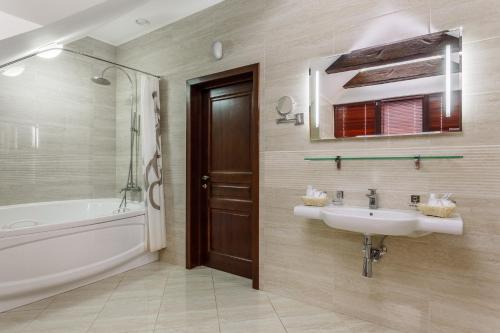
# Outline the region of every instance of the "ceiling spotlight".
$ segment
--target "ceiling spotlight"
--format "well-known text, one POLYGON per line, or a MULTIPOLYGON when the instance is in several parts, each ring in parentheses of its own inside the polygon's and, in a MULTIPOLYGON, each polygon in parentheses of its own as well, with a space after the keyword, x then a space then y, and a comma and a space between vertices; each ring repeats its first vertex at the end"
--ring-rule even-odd
POLYGON ((41 57, 42 58, 49 59, 57 57, 62 51, 64 45, 55 43, 54 44, 50 44, 41 48, 37 50, 37 56, 41 57))
POLYGON ((15 77, 20 75, 24 72, 25 68, 24 66, 12 66, 5 69, 1 70, 1 74, 8 77, 15 77))
POLYGON ((139 18, 135 20, 135 22, 137 25, 144 26, 150 25, 151 22, 148 20, 144 18, 139 18))

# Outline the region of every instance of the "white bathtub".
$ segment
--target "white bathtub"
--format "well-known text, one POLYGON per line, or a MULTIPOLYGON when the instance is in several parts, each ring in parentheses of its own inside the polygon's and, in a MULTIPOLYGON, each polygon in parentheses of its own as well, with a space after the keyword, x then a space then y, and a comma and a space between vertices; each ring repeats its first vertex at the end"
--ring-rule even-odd
POLYGON ((158 254, 147 252, 145 241, 146 229, 143 204, 129 203, 126 213, 116 213, 120 199, 93 199, 17 205, 0 207, 0 312, 82 286, 159 259, 158 254))

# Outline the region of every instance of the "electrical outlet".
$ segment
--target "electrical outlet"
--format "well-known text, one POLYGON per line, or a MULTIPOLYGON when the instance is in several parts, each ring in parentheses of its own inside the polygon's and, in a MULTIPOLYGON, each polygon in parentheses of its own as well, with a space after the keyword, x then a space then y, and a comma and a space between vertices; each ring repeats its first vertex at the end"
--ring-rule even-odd
POLYGON ((420 203, 420 195, 412 195, 410 196, 411 200, 410 201, 412 204, 416 204, 420 203))

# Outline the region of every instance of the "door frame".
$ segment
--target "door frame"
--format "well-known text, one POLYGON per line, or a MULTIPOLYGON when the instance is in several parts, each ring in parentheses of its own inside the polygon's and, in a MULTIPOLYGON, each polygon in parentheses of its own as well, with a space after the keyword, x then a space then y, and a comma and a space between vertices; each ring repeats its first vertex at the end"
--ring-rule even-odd
POLYGON ((252 235, 251 245, 252 261, 252 285, 253 289, 259 289, 259 64, 254 64, 196 78, 187 81, 187 105, 186 142, 186 263, 186 269, 191 269, 201 264, 201 256, 202 252, 201 243, 201 218, 200 209, 202 192, 200 179, 201 155, 202 146, 201 142, 202 91, 206 89, 246 81, 251 76, 253 84, 252 91, 251 120, 252 127, 251 131, 252 179, 252 191, 251 196, 253 204, 251 225, 252 235))

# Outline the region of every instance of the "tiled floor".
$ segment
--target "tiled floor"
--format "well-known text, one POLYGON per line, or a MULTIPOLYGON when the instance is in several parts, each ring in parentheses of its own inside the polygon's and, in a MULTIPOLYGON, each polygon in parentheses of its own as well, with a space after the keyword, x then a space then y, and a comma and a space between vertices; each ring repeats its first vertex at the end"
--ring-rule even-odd
POLYGON ((343 333, 352 332, 389 333, 394 331, 363 321, 264 292, 251 289, 249 280, 206 268, 202 268, 189 271, 177 266, 156 262, 105 280, 32 304, 0 314, 0 332, 16 333, 20 332, 33 333, 69 333, 80 332, 103 333, 129 332, 140 333, 220 333, 247 333, 314 332, 323 333, 330 332, 343 333))

